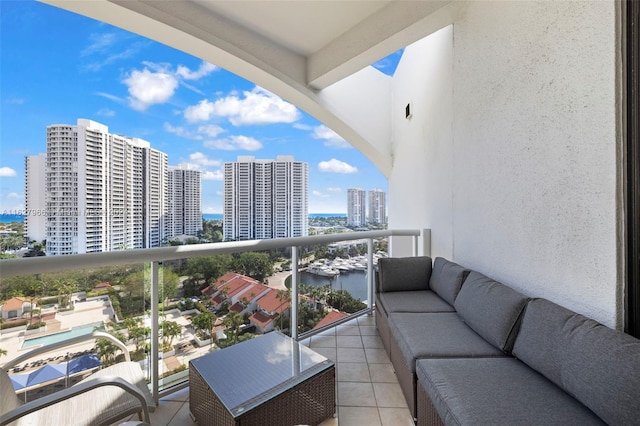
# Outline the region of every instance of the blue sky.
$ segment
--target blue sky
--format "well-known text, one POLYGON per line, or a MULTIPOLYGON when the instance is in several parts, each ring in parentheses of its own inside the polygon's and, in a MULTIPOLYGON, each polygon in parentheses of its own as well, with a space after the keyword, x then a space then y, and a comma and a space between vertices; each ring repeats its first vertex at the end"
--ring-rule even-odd
MULTIPOLYGON (((1 0, 0 6, 0 212, 24 208, 24 156, 46 151, 46 126, 53 124, 76 124, 77 118, 86 118, 108 125, 110 132, 148 140, 151 146, 168 154, 169 165, 190 165, 203 171, 202 209, 206 213, 222 212, 222 164, 226 161, 235 161, 239 155, 251 155, 263 159, 271 159, 279 155, 294 155, 296 160, 309 162, 309 211, 313 213, 346 212, 347 189, 353 187, 387 189, 387 181, 368 159, 321 123, 295 106, 250 82, 220 68, 161 44, 97 21, 29 0, 17 1, 1 0)), ((401 55, 401 50, 373 65, 382 72, 392 74, 401 55)))

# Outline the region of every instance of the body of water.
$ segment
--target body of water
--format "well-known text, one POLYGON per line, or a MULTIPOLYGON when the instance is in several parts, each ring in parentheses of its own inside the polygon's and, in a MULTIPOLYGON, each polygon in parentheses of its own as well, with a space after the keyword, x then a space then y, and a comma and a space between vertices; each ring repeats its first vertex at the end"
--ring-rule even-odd
MULTIPOLYGON (((0 214, 0 223, 23 222, 25 217, 24 215, 8 214, 0 214)), ((342 217, 346 217, 347 215, 343 213, 312 213, 308 215, 311 218, 321 218, 342 217)), ((213 221, 223 221, 223 214, 202 214, 203 219, 213 221)))
POLYGON ((25 340, 22 345, 22 349, 41 345, 45 345, 80 336, 90 334, 93 332, 95 327, 102 327, 104 323, 100 322, 74 327, 70 330, 25 340))
MULTIPOLYGON (((333 278, 326 277, 304 272, 300 272, 300 282, 309 285, 320 287, 330 283, 332 290, 346 290, 355 298, 365 302, 367 301, 367 284, 366 273, 362 271, 350 271, 352 272, 343 273, 333 278)), ((290 276, 287 280, 286 284, 290 289, 290 276)))
POLYGON ((24 221, 24 215, 8 214, 0 214, 0 223, 22 222, 24 221))

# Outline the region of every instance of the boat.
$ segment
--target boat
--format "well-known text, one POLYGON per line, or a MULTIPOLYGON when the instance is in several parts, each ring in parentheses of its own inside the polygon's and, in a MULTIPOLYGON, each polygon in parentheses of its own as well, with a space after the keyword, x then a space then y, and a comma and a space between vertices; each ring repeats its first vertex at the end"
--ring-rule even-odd
POLYGON ((339 270, 326 266, 320 266, 312 265, 307 268, 306 272, 317 275, 322 276, 330 277, 334 277, 340 274, 339 270))

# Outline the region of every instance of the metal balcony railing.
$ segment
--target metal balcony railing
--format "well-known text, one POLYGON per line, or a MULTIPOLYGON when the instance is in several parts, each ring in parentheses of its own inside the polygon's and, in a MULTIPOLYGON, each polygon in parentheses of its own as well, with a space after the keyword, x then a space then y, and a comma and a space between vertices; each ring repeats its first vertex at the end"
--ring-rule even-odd
POLYGON ((112 266, 145 263, 150 263, 151 311, 151 325, 150 378, 152 394, 157 401, 162 396, 184 386, 177 386, 168 391, 159 391, 159 324, 160 310, 159 269, 164 261, 184 259, 216 255, 291 248, 291 325, 298 324, 298 317, 300 248, 357 240, 367 240, 367 308, 341 320, 299 335, 296 326, 291 326, 291 338, 301 340, 352 319, 356 316, 372 312, 374 305, 374 279, 373 240, 388 237, 405 237, 412 238, 412 251, 415 256, 418 252, 418 246, 421 230, 381 230, 376 231, 349 232, 315 236, 213 243, 130 250, 60 256, 35 257, 0 260, 0 271, 2 278, 45 273, 51 273, 112 266))

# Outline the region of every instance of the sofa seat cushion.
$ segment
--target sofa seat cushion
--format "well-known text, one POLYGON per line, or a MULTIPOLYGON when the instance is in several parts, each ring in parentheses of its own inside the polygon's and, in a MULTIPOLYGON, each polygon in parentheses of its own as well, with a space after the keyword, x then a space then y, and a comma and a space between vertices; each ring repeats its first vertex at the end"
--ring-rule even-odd
POLYGON ((378 262, 378 286, 377 291, 382 292, 427 290, 432 271, 432 261, 430 257, 424 256, 416 257, 390 258, 381 258, 378 262))
POLYGON ((514 355, 583 403, 609 424, 622 425, 638 424, 640 417, 640 340, 618 331, 614 330, 545 299, 533 299, 527 306, 513 350, 514 355))
POLYGON ((381 304, 387 315, 394 312, 422 312, 426 313, 431 312, 455 312, 455 309, 432 291, 428 290, 423 290, 419 291, 390 292, 382 293, 378 293, 377 298, 377 302, 381 304))
POLYGON ((469 272, 470 271, 455 263, 439 257, 434 260, 434 262, 429 283, 429 288, 435 292, 449 304, 453 305, 456 298, 469 272))
POLYGON ((503 352, 487 342, 464 323, 456 313, 448 313, 389 313, 389 320, 392 338, 396 339, 397 344, 406 365, 411 371, 415 373, 415 360, 421 358, 487 357, 506 356, 503 352))
POLYGON ((425 359, 417 361, 418 386, 421 386, 433 404, 440 417, 446 425, 530 425, 534 424, 555 425, 601 425, 605 424, 594 413, 541 375, 514 358, 471 358, 467 359, 425 359))
POLYGON ((506 352, 510 352, 518 329, 520 318, 529 299, 520 293, 475 271, 471 271, 464 283, 453 305, 458 313, 470 327, 490 343, 506 352))

